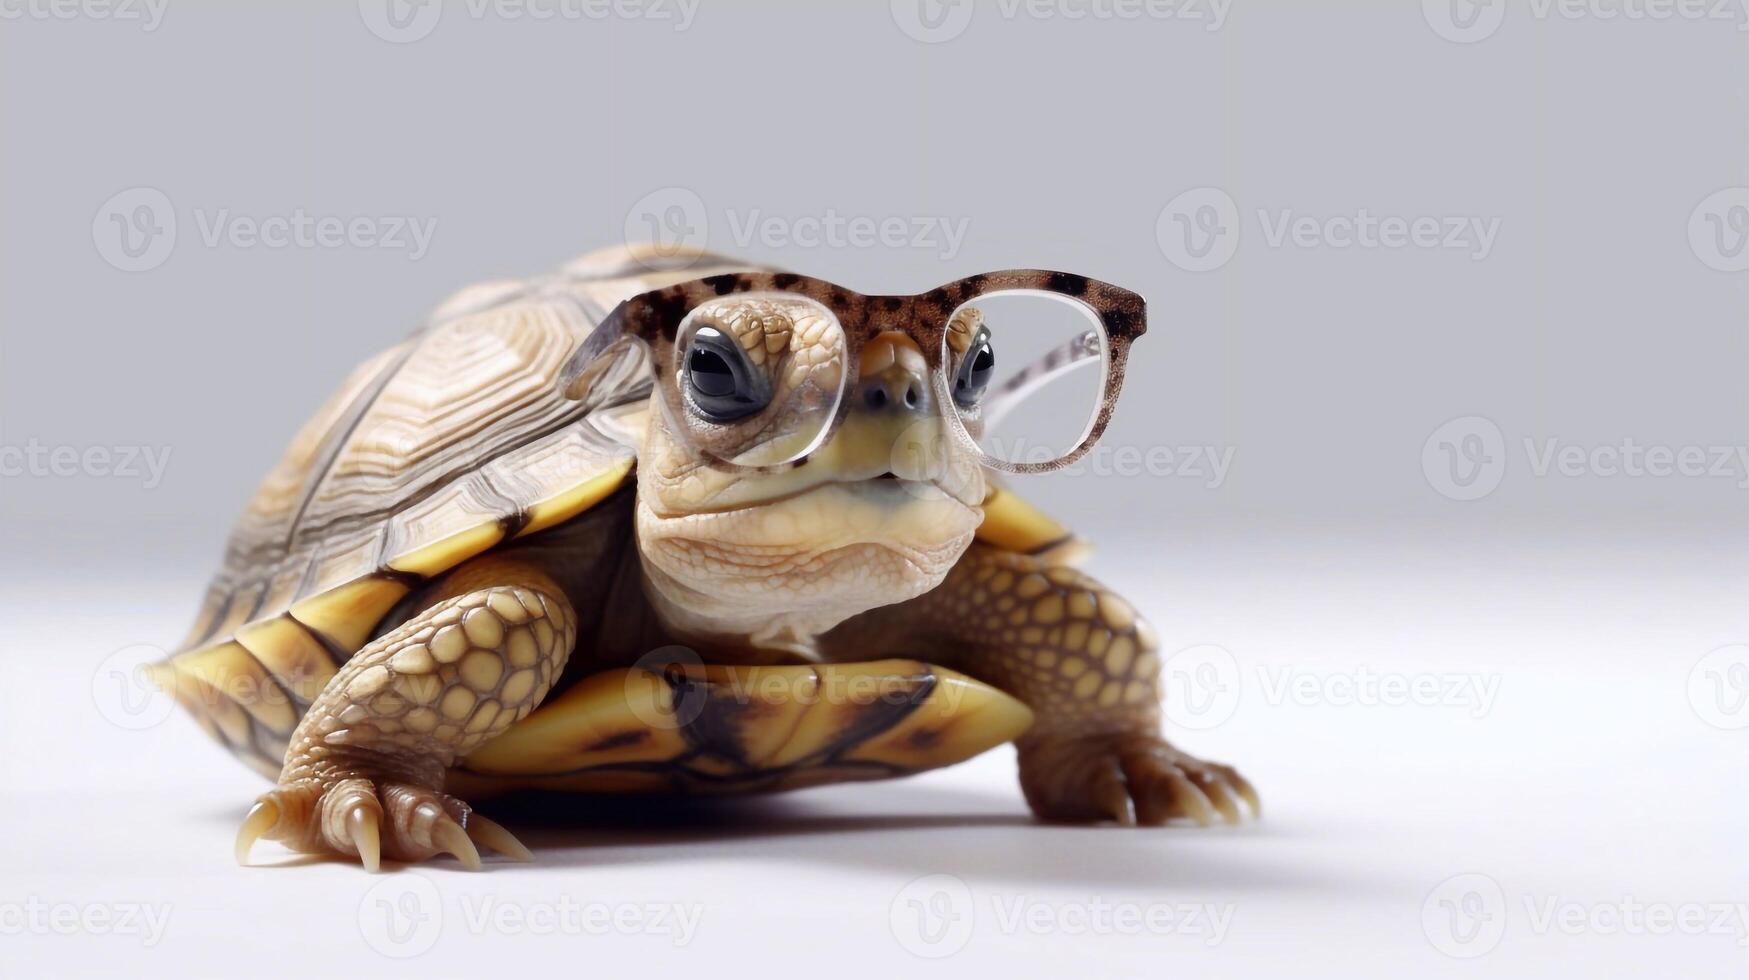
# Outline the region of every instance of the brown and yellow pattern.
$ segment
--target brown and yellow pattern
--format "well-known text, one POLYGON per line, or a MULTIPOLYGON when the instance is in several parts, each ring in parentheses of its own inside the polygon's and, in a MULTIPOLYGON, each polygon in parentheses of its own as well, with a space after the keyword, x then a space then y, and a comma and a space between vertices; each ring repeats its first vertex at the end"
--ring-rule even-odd
POLYGON ((971 277, 916 296, 866 296, 793 274, 748 269, 707 255, 627 250, 590 255, 548 278, 473 286, 440 305, 421 332, 360 366, 295 439, 243 515, 186 643, 156 674, 212 736, 277 785, 259 798, 236 839, 240 861, 258 839, 355 857, 368 868, 447 853, 478 868, 480 846, 522 859, 528 851, 460 798, 526 788, 595 793, 749 793, 899 776, 953 763, 1014 740, 1027 800, 1041 817, 1157 823, 1175 816, 1233 821, 1257 796, 1233 769, 1179 753, 1160 738, 1157 639, 1131 605, 1071 566, 1086 548, 1068 529, 983 477, 981 466, 1023 473, 1068 463, 1098 439, 1118 394, 1129 344, 1145 329, 1141 297, 1086 277, 1026 270, 971 277), (994 464, 965 439, 936 470, 894 452, 900 435, 948 419, 926 386, 974 343, 978 296, 1011 289, 1059 292, 1097 311, 1107 335, 1106 400, 1084 445, 1054 464, 994 464), (786 434, 779 409, 734 425, 688 410, 675 380, 677 335, 692 312, 735 339, 729 354, 774 380, 770 390, 832 420, 782 465, 741 467, 674 435, 681 423, 767 444, 786 434), (710 654, 632 663, 644 651, 694 641, 710 654))
POLYGON ((789 789, 821 783, 895 777, 958 762, 1016 737, 1031 723, 1032 714, 1020 701, 958 673, 914 661, 891 660, 857 664, 749 667, 690 664, 657 671, 635 668, 594 674, 555 698, 521 725, 460 761, 449 783, 471 795, 526 787, 582 792, 753 792, 789 789))

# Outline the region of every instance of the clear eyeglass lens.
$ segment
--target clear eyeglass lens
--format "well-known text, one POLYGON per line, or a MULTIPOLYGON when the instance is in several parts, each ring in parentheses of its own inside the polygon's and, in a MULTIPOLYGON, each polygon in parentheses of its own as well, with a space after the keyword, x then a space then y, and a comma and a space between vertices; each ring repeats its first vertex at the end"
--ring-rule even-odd
POLYGON ((811 300, 784 293, 735 294, 703 304, 687 315, 677 332, 673 366, 674 383, 667 394, 672 413, 694 447, 713 457, 745 466, 777 466, 805 456, 819 447, 842 398, 845 382, 845 336, 836 318, 827 308, 811 300))
POLYGON ((1102 323, 1095 310, 1070 297, 1045 291, 1013 290, 986 294, 964 304, 952 316, 944 338, 943 360, 954 406, 980 448, 991 457, 1013 463, 1048 463, 1068 455, 1083 442, 1100 407, 1107 369, 1107 343, 1102 323))

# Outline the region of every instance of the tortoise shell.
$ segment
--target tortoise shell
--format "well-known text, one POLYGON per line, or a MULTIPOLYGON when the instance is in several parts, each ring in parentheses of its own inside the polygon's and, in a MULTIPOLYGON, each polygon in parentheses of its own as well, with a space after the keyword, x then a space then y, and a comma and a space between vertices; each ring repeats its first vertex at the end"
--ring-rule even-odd
MULTIPOLYGON (((359 365, 301 430, 261 484, 238 522, 188 638, 154 673, 211 735, 258 771, 276 780, 296 722, 342 664, 391 622, 397 606, 436 576, 493 548, 576 519, 626 485, 633 469, 650 389, 649 373, 635 355, 598 372, 585 398, 567 398, 560 376, 567 359, 617 304, 640 293, 682 281, 750 268, 702 253, 619 248, 585 255, 551 276, 471 286, 439 306, 419 333, 359 365)), ((913 661, 870 664, 696 668, 658 673, 618 670, 592 675, 552 693, 542 707, 458 764, 451 783, 473 794, 528 786, 581 791, 744 791, 898 775, 956 762, 1015 737, 1031 720, 1026 709, 1007 695, 951 671, 913 661), (798 672, 785 690, 875 678, 884 695, 857 705, 792 698, 781 704, 762 699, 759 672, 798 672), (653 724, 651 710, 697 705, 680 724, 653 724), (935 706, 927 739, 915 730, 925 704, 935 706)), ((1014 551, 1068 553, 1077 543, 1066 530, 1005 491, 994 489, 979 539, 1014 551)))

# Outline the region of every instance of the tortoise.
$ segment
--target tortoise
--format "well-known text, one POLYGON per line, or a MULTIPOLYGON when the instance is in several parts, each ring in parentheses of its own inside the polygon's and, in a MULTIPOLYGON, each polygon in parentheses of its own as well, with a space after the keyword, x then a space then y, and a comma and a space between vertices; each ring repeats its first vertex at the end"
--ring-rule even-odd
POLYGON ((1086 277, 1032 270, 975 276, 915 297, 864 296, 826 282, 689 250, 625 247, 588 254, 548 276, 475 285, 441 304, 418 333, 359 365, 294 438, 240 517, 187 640, 152 674, 223 746, 277 784, 254 802, 234 843, 241 864, 259 838, 358 860, 367 869, 447 854, 476 870, 480 846, 525 861, 529 850, 466 802, 514 790, 639 794, 763 792, 919 773, 1015 741, 1023 796, 1040 819, 1158 825, 1174 817, 1235 822, 1257 794, 1233 768, 1180 753, 1161 738, 1157 635, 1127 602, 1074 567, 1084 542, 997 482, 997 473, 1043 472, 1085 453, 1111 418, 1130 342, 1145 329, 1141 297, 1086 277), (1090 352, 1104 358, 1098 408, 1075 446, 1051 460, 998 459, 978 444, 984 399, 1014 395, 1090 352), (1010 292, 1049 294, 1091 313, 1101 326, 990 392, 996 333, 986 298, 1010 292))

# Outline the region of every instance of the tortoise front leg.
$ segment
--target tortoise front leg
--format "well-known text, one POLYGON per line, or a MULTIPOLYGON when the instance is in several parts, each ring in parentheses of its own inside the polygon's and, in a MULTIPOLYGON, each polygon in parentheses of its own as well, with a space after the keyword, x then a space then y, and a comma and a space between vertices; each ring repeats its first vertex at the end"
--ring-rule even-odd
POLYGON ((481 865, 474 841, 526 861, 529 852, 506 831, 442 791, 448 767, 534 710, 557 678, 576 638, 576 616, 561 590, 539 571, 501 559, 484 559, 461 568, 445 582, 448 594, 400 626, 364 647, 330 680, 292 735, 278 787, 260 797, 239 831, 235 849, 241 864, 255 840, 265 837, 299 851, 351 854, 374 872, 382 857, 415 862, 448 851, 473 870, 481 865))
POLYGON ((1182 814, 1207 825, 1217 811, 1230 824, 1240 819, 1236 797, 1260 808, 1254 789, 1233 767, 1202 761, 1175 749, 1161 737, 1160 663, 1155 633, 1129 604, 1089 576, 1069 567, 1054 567, 1028 556, 974 544, 938 588, 894 611, 911 621, 905 631, 913 641, 942 644, 913 652, 988 682, 1027 703, 1036 715, 1035 725, 1017 740, 1022 789, 1033 811, 1042 818, 1155 824, 1182 814))

